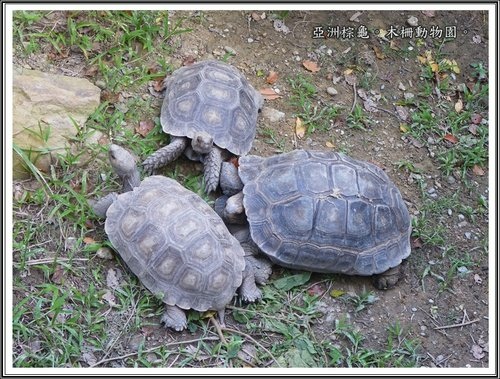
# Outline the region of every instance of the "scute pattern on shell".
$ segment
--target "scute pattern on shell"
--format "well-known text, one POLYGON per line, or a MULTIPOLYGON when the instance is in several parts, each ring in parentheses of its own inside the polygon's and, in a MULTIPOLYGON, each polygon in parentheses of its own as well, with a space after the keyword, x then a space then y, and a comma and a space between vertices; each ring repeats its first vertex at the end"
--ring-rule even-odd
POLYGON ((250 151, 255 135, 258 110, 260 106, 256 100, 256 92, 241 73, 235 68, 227 64, 215 60, 201 62, 178 69, 165 81, 166 90, 161 112, 161 123, 164 131, 175 136, 186 136, 192 139, 196 132, 204 131, 211 135, 215 145, 228 150, 237 155, 245 155, 250 151))
POLYGON ((164 303, 186 309, 202 311, 209 309, 222 309, 231 299, 242 282, 242 273, 245 265, 243 249, 210 206, 195 194, 189 191, 173 180, 162 176, 152 176, 143 180, 140 186, 131 191, 120 195, 108 210, 105 229, 111 242, 128 266, 147 288, 154 294, 162 294, 164 303))
POLYGON ((267 158, 252 156, 241 157, 239 161, 239 172, 244 185, 244 206, 250 226, 252 238, 267 255, 278 264, 295 269, 355 275, 371 275, 381 273, 400 264, 410 253, 411 218, 399 191, 382 169, 372 164, 356 160, 339 153, 297 150, 292 152, 267 158))

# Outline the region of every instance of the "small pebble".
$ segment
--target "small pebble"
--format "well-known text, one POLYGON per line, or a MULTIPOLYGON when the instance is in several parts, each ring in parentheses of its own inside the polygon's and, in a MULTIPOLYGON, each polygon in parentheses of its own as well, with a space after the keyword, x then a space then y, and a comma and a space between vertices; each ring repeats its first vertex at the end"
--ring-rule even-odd
POLYGON ((472 232, 465 232, 464 234, 466 239, 471 239, 472 234, 470 233, 472 232))
POLYGON ((236 52, 232 47, 226 46, 225 45, 224 50, 228 53, 234 55, 236 55, 236 52))
POLYGON ((459 221, 463 221, 465 218, 466 217, 462 214, 458 214, 458 217, 459 221))
POLYGON ((468 225, 467 221, 463 221, 461 222, 460 222, 456 225, 460 228, 462 228, 467 226, 468 225))
POLYGON ((430 187, 427 192, 429 193, 427 194, 432 194, 436 192, 434 191, 436 191, 434 187, 430 187))
POLYGON ((418 25, 418 18, 414 16, 410 16, 412 17, 409 17, 407 21, 408 25, 409 25, 413 27, 419 26, 418 25))
POLYGON ((454 184, 456 183, 456 179, 454 177, 450 175, 449 177, 448 175, 447 182, 450 184, 454 184))
POLYGON ((428 301, 431 305, 432 304, 434 303, 433 299, 429 299, 428 301))
POLYGON ((100 259, 105 259, 109 260, 113 259, 113 254, 111 250, 107 247, 102 247, 98 249, 96 253, 97 257, 102 258, 100 259))
POLYGON ((447 212, 449 216, 452 216, 453 212, 451 209, 448 209, 447 212))
POLYGON ((95 85, 101 89, 105 89, 106 88, 106 84, 105 81, 101 80, 97 80, 95 83, 95 85))
POLYGON ((326 90, 329 95, 334 96, 338 94, 338 91, 333 87, 328 87, 327 90, 326 90))
POLYGON ((412 312, 416 312, 417 310, 416 306, 415 308, 414 306, 412 309, 411 307, 412 312))
POLYGON ((254 41, 254 39, 249 37, 247 40, 248 43, 253 43, 254 41))

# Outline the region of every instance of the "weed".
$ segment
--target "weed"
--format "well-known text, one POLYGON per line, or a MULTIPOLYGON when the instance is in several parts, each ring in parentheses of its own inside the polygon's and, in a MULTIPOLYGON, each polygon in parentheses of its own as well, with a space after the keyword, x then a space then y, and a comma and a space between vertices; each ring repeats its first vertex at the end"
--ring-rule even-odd
POLYGON ((372 304, 376 301, 378 300, 378 299, 373 292, 374 291, 369 291, 363 290, 362 294, 356 295, 349 295, 346 299, 355 305, 355 307, 354 312, 357 313, 366 308, 367 305, 372 304))
POLYGON ((410 161, 405 159, 402 159, 395 163, 398 169, 405 169, 407 172, 412 173, 420 173, 421 171, 414 166, 413 162, 410 161))
POLYGON ((265 128, 263 129, 262 130, 262 134, 266 137, 267 137, 266 143, 274 145, 276 153, 281 153, 285 152, 285 138, 283 137, 278 137, 276 136, 276 132, 274 129, 270 128, 265 128))
POLYGON ((362 107, 357 103, 354 107, 352 112, 348 115, 347 120, 347 124, 349 128, 366 131, 368 126, 370 128, 371 122, 366 115, 362 107))
POLYGON ((486 80, 488 77, 488 71, 486 67, 484 67, 482 62, 477 62, 479 63, 472 63, 469 65, 473 68, 472 75, 474 77, 481 81, 482 80, 486 80))
POLYGON ((291 104, 298 109, 294 116, 300 118, 305 126, 306 126, 308 135, 316 130, 328 130, 330 126, 330 122, 338 116, 340 111, 339 107, 331 105, 322 106, 322 104, 314 105, 313 101, 317 94, 316 88, 307 78, 302 75, 297 75, 296 78, 288 80, 292 90, 291 104))

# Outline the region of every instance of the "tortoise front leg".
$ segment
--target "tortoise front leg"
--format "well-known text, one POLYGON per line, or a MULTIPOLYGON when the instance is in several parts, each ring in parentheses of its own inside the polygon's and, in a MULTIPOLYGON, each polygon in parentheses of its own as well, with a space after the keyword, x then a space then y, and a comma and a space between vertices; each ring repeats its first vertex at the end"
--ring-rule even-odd
POLYGON ((144 170, 147 174, 152 174, 154 170, 164 166, 169 163, 177 159, 185 150, 189 143, 188 138, 184 137, 176 137, 172 136, 171 141, 168 145, 163 147, 152 154, 142 163, 144 170))

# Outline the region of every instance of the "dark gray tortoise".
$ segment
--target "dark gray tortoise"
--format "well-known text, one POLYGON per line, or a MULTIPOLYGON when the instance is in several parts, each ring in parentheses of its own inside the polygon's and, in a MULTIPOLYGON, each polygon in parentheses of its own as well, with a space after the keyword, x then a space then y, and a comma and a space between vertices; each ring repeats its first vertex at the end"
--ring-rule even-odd
MULTIPOLYGON (((131 270, 152 293, 161 296, 166 306, 166 312, 162 319, 167 326, 179 331, 184 329, 187 323, 184 310, 191 309, 202 311, 210 309, 218 311, 221 323, 224 323, 224 310, 238 289, 243 300, 251 302, 261 298, 261 293, 255 284, 253 265, 246 263, 245 252, 239 243, 229 232, 221 218, 198 196, 171 179, 161 176, 146 177, 141 183, 133 156, 118 145, 110 145, 109 156, 111 164, 124 183, 126 192, 121 194, 111 193, 93 205, 96 214, 106 217, 105 230, 113 246, 131 270)), ((269 274, 260 280, 265 281, 269 274)))
POLYGON ((185 151, 190 159, 201 160, 204 164, 204 176, 206 193, 213 191, 218 187, 221 166, 224 150, 236 155, 245 155, 250 151, 256 132, 257 115, 263 104, 263 98, 236 68, 225 63, 213 60, 200 62, 178 69, 164 81, 166 90, 161 112, 161 124, 164 132, 171 135, 170 144, 160 149, 147 158, 143 163, 144 170, 149 173, 175 160, 185 151))
POLYGON ((393 286, 399 278, 398 270, 389 270, 397 266, 411 253, 410 244, 411 218, 399 191, 382 169, 372 164, 353 159, 339 153, 331 152, 297 150, 292 152, 266 158, 254 156, 240 157, 238 170, 228 162, 224 164, 221 179, 221 187, 224 192, 227 187, 230 195, 243 186, 243 191, 229 198, 220 198, 216 203, 216 208, 223 218, 232 222, 241 222, 241 218, 248 220, 252 239, 273 262, 289 268, 318 272, 368 276, 378 274, 375 284, 379 289, 393 286))

